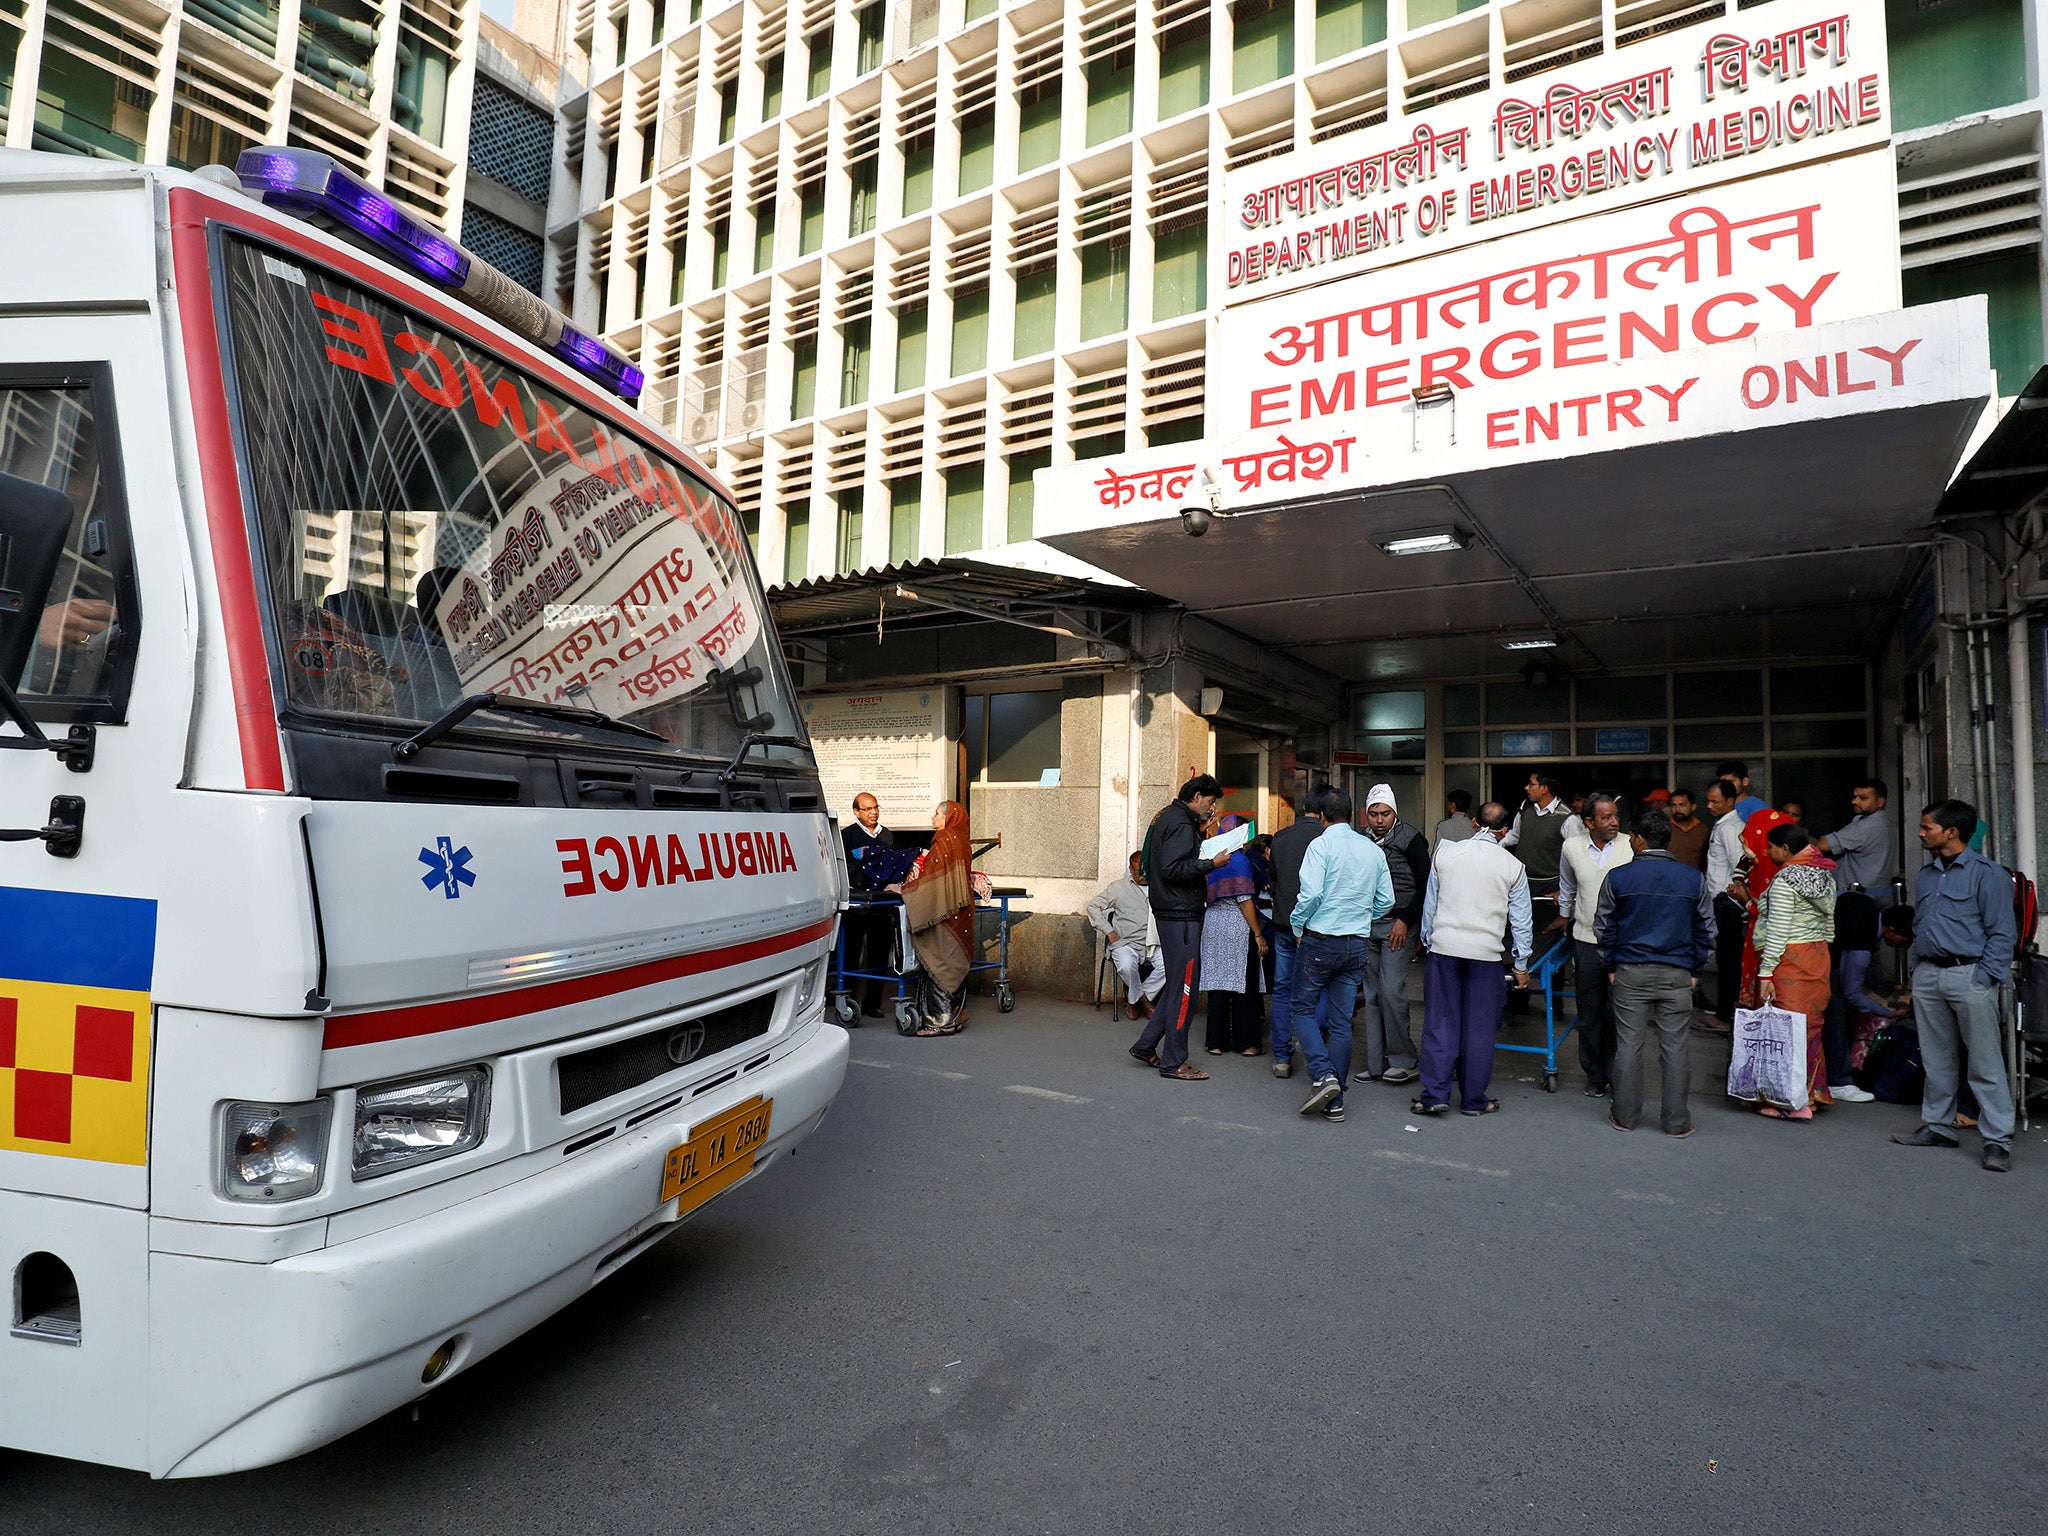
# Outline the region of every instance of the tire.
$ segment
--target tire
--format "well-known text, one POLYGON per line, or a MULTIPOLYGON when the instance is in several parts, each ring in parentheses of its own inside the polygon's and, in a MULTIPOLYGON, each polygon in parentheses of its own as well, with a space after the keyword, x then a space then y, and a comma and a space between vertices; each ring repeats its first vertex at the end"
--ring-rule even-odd
POLYGON ((860 1023, 860 1010, 857 1002, 851 993, 841 993, 832 998, 832 1010, 838 1022, 846 1028, 858 1028, 860 1023))
POLYGON ((1014 1010, 1016 1003, 1016 996, 1012 987, 1006 982, 998 985, 996 992, 996 998, 999 1011, 1004 1014, 1008 1014, 1014 1010))
POLYGON ((913 1035, 919 1026, 918 1014, 914 1003, 906 998, 898 1001, 895 1008, 896 1026, 900 1035, 913 1035))

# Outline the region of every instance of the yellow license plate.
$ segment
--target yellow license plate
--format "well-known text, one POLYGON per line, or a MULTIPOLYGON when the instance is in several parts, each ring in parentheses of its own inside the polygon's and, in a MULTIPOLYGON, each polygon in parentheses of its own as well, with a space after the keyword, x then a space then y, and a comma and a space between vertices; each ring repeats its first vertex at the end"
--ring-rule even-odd
POLYGON ((670 1151, 665 1159, 660 1202, 679 1199, 678 1216, 688 1213, 745 1176, 753 1168, 757 1152, 768 1137, 773 1101, 757 1095, 697 1129, 688 1141, 670 1151))

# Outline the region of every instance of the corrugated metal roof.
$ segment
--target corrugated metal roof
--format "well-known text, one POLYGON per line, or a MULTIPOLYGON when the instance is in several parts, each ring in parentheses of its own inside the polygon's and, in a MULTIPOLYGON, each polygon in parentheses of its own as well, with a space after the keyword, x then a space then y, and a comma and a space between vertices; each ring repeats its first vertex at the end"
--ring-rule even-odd
POLYGON ((784 635, 809 634, 874 625, 878 618, 889 625, 962 621, 961 613, 902 594, 902 590, 993 608, 1019 604, 1126 612, 1163 605, 1163 600, 1139 588, 949 557, 916 561, 771 587, 767 595, 777 626, 784 635))
POLYGON ((2000 422, 1994 427, 1948 487, 1936 512, 1937 521, 1986 516, 2006 516, 2023 508, 2048 487, 2048 367, 2037 372, 2000 422))

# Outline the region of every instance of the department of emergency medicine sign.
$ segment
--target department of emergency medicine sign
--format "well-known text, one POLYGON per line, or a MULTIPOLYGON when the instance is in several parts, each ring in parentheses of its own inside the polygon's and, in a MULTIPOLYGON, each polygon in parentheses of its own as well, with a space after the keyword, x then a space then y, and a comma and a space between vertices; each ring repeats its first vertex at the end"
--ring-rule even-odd
POLYGON ((1776 0, 1601 53, 1595 57, 1233 171, 1224 178, 1224 237, 1216 243, 1211 291, 1233 305, 1586 215, 1615 210, 1885 144, 1891 134, 1882 0, 1776 0))
POLYGON ((0 1150, 136 1165, 146 1162, 151 985, 156 923, 155 901, 0 886, 0 930, 9 940, 0 968, 0 1150))

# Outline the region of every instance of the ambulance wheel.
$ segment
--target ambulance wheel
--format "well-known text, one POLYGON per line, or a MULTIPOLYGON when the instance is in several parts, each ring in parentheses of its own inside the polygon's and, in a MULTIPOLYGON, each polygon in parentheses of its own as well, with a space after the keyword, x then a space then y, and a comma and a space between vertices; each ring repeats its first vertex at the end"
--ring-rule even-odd
POLYGON ((1014 1010, 1016 1003, 1016 996, 1014 990, 1007 982, 997 984, 996 997, 998 1008, 1001 1013, 1008 1014, 1014 1010))
POLYGON ((909 998, 898 1000, 895 1010, 896 1022, 899 1034, 907 1035, 914 1034, 919 1025, 917 1008, 909 998))
POLYGON ((832 1009, 836 1018, 841 1025, 848 1028, 858 1028, 860 1023, 860 1014, 858 1004, 851 994, 843 993, 835 996, 832 1000, 832 1009))
POLYGON ((1555 1094, 1557 1090, 1558 1075, 1554 1072, 1547 1072, 1542 1080, 1545 1093, 1555 1094))

